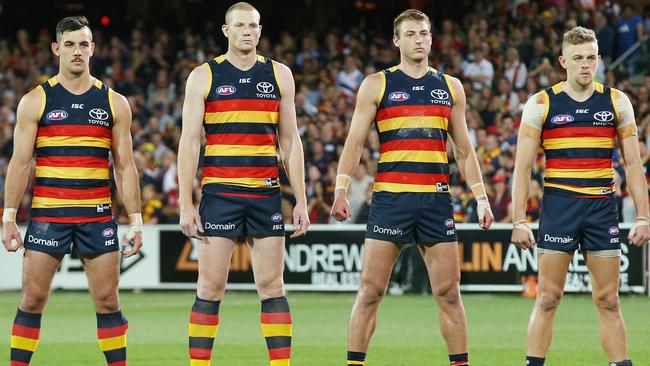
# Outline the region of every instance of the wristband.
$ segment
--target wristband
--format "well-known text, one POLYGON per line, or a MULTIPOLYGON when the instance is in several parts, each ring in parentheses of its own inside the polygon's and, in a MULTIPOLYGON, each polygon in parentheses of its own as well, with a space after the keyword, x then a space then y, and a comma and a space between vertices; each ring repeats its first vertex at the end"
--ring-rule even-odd
POLYGON ((349 185, 351 181, 351 177, 349 175, 345 174, 338 174, 336 178, 336 180, 335 191, 341 189, 347 192, 349 185))
POLYGON ((470 187, 475 198, 478 199, 481 197, 483 197, 487 198, 485 187, 483 183, 479 181, 479 183, 474 184, 470 187))
POLYGON ((3 223, 8 222, 14 222, 16 221, 17 209, 15 208, 5 208, 3 213, 2 220, 3 223))

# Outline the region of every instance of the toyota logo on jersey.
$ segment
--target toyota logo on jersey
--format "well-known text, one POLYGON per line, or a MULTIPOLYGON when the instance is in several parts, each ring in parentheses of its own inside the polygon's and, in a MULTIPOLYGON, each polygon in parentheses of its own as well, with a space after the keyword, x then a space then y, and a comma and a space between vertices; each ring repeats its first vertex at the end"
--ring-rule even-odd
POLYGON ((608 111, 599 111, 594 114, 594 119, 601 122, 609 122, 613 120, 614 119, 614 115, 612 112, 608 111))
POLYGON ((435 89, 431 91, 431 96, 434 98, 442 100, 445 100, 449 98, 449 94, 444 90, 440 89, 435 89))
POLYGON ((105 110, 99 108, 95 108, 89 111, 89 115, 91 118, 104 121, 104 120, 108 119, 109 115, 108 114, 105 110))
POLYGON ((261 93, 267 93, 265 94, 271 93, 274 91, 274 87, 271 83, 267 82, 258 82, 256 86, 257 90, 261 93))

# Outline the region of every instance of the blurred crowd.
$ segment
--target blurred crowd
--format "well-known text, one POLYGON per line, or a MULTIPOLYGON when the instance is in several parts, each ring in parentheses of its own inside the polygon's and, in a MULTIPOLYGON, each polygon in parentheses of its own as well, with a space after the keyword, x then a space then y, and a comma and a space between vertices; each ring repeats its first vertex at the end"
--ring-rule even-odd
MULTIPOLYGON (((578 24, 596 30, 602 59, 596 78, 603 83, 623 90, 632 101, 638 125, 643 163, 650 168, 650 74, 647 70, 648 49, 643 47, 633 53, 623 67, 610 71, 606 67, 650 31, 650 5, 642 9, 601 0, 569 1, 519 1, 478 2, 460 19, 447 19, 432 26, 433 45, 429 60, 432 67, 459 78, 463 83, 468 102, 466 115, 470 136, 481 164, 496 222, 508 222, 511 218, 510 191, 517 135, 523 105, 530 95, 563 79, 564 75, 557 61, 563 33, 578 24)), ((128 37, 109 36, 94 28, 95 53, 92 62, 92 74, 129 99, 133 114, 132 131, 136 164, 140 175, 144 221, 150 223, 177 223, 179 217, 176 157, 181 130, 181 115, 186 78, 194 67, 226 51, 213 32, 204 34, 189 30, 172 31, 162 28, 148 29, 136 25, 128 37)), ((309 31, 262 35, 257 53, 280 61, 293 69, 296 85, 297 121, 305 152, 308 207, 312 223, 329 223, 337 165, 354 110, 355 94, 365 76, 399 63, 399 56, 389 37, 392 24, 386 23, 385 37, 369 36, 362 28, 316 35, 309 31)), ((28 31, 22 29, 0 39, 0 184, 4 192, 4 178, 13 147, 12 139, 17 103, 24 94, 58 72, 57 62, 50 49, 54 30, 28 31)), ((353 177, 349 192, 354 222, 362 223, 366 221, 379 154, 379 139, 375 129, 371 127, 360 164, 353 177)), ((453 151, 449 143, 455 218, 457 222, 476 222, 475 201, 453 162, 453 151)), ((543 155, 541 151, 535 167, 527 214, 530 221, 538 221, 542 195, 543 155)), ((635 213, 626 189, 623 170, 617 153, 615 164, 621 220, 632 220, 635 213)), ((282 173, 284 217, 290 222, 294 202, 288 181, 282 173)), ((31 197, 28 189, 19 211, 19 220, 28 220, 31 197)), ((114 212, 120 223, 129 221, 115 194, 114 212)), ((199 199, 201 187, 196 179, 195 199, 199 199)))

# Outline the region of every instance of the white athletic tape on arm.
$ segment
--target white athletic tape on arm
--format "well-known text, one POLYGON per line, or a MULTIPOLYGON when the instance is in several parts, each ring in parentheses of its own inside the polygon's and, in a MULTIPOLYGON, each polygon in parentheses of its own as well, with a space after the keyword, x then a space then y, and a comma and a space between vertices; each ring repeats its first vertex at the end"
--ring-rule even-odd
POLYGON ((141 213, 132 213, 134 214, 129 214, 130 225, 126 236, 126 240, 129 241, 133 239, 136 235, 138 232, 142 232, 142 230, 143 222, 141 213))
POLYGON ((16 221, 17 209, 15 208, 5 208, 3 214, 2 219, 3 223, 10 222, 14 222, 16 221))
POLYGON ((347 192, 349 185, 351 181, 351 177, 349 175, 345 174, 338 174, 336 178, 336 180, 335 191, 341 189, 347 192))

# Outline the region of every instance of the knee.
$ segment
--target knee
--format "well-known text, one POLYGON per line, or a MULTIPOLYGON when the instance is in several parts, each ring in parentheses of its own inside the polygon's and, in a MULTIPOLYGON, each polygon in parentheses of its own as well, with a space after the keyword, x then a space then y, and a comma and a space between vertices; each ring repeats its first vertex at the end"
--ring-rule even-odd
POLYGON ((99 313, 112 313, 116 312, 120 310, 118 290, 116 289, 113 291, 109 291, 96 295, 95 296, 95 301, 96 311, 99 313))
POLYGON ((33 313, 42 313, 48 298, 49 292, 47 291, 25 291, 22 295, 19 308, 23 311, 33 313))
POLYGON ((197 296, 201 299, 209 301, 214 301, 221 300, 225 292, 226 284, 219 281, 211 281, 210 279, 200 276, 197 285, 197 296))
POLYGON ((261 299, 275 298, 285 296, 284 285, 283 280, 281 276, 276 278, 271 278, 264 280, 258 281, 257 285, 258 293, 261 299))
POLYGON ((556 310, 559 305, 562 296, 561 293, 553 292, 542 292, 537 299, 537 307, 543 311, 549 312, 556 310))
POLYGON ((433 294, 437 300, 439 304, 451 306, 455 306, 461 303, 460 287, 458 283, 454 283, 448 285, 437 287, 433 289, 433 294))
POLYGON ((357 300, 358 303, 364 306, 377 306, 381 301, 385 295, 386 289, 376 285, 367 283, 365 284, 362 283, 359 289, 357 300))
POLYGON ((611 312, 618 312, 620 308, 620 302, 618 294, 614 293, 612 294, 606 294, 595 298, 594 301, 598 309, 601 310, 611 312))

